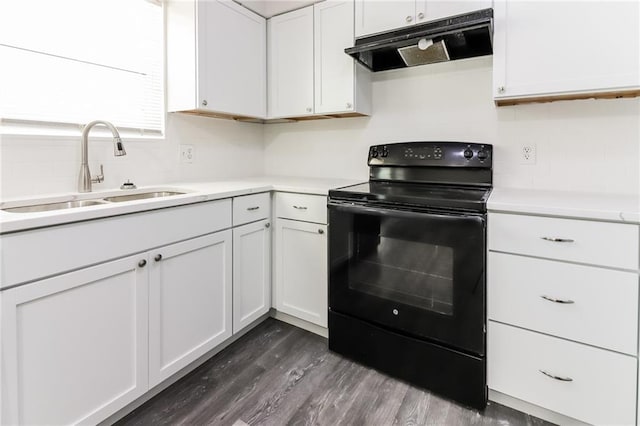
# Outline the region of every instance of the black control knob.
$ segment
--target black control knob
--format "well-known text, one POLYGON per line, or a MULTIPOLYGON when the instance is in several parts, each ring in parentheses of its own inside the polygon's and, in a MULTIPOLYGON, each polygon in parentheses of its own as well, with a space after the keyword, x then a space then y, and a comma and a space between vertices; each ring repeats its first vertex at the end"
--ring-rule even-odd
POLYGON ((467 148, 463 153, 464 157, 467 159, 471 159, 473 156, 473 151, 469 148, 467 148))
POLYGON ((383 157, 387 157, 389 152, 388 153, 388 149, 385 145, 382 149, 382 153, 381 156, 383 157))
POLYGON ((437 160, 439 160, 443 158, 442 149, 439 147, 435 147, 433 153, 433 158, 437 160))
POLYGON ((375 158, 378 157, 378 152, 377 147, 373 147, 371 151, 371 156, 375 158))
POLYGON ((477 156, 479 160, 483 160, 487 159, 489 155, 488 152, 483 149, 480 149, 477 154, 477 156))

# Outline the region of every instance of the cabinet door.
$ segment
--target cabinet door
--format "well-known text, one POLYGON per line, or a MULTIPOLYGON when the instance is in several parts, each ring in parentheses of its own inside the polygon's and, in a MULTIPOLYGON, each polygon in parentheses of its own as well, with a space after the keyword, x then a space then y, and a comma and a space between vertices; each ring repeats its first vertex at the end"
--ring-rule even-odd
POLYGON ((415 0, 374 1, 368 0, 355 0, 355 37, 361 37, 381 32, 408 26, 415 24, 416 4, 415 0))
POLYGON ((217 0, 215 1, 202 1, 198 3, 198 102, 202 109, 225 113, 261 117, 266 117, 266 19, 230 0, 217 0))
POLYGON ((492 7, 492 1, 490 0, 431 0, 418 0, 416 7, 416 19, 418 23, 431 21, 471 12, 492 7))
POLYGON ((327 279, 327 243, 326 234, 327 226, 278 218, 276 222, 275 274, 276 284, 276 306, 279 311, 319 325, 327 328, 327 302, 328 298, 327 279))
POLYGON ((354 60, 344 53, 344 49, 353 45, 354 38, 353 23, 353 0, 347 1, 332 1, 322 2, 314 5, 314 40, 315 90, 314 97, 316 113, 331 113, 354 110, 354 60))
POLYGON ((154 386, 200 357, 231 336, 232 282, 232 237, 231 230, 227 230, 164 247, 150 252, 149 289, 149 374, 150 386, 154 386))
POLYGON ((561 95, 585 93, 612 92, 640 87, 640 71, 639 2, 582 2, 578 5, 574 2, 525 2, 508 0, 496 1, 494 9, 495 21, 494 46, 494 95, 496 99, 517 97, 522 98, 546 95, 561 95))
POLYGON ((268 66, 268 97, 269 109, 268 113, 270 118, 306 115, 313 113, 313 88, 314 82, 313 69, 314 65, 313 48, 313 5, 305 8, 271 18, 268 22, 268 45, 269 49, 268 66))
POLYGON ((147 362, 147 308, 147 268, 138 267, 138 262, 147 258, 141 256, 133 256, 91 267, 0 292, 2 311, 2 424, 95 424, 122 408, 148 390, 147 362))
POLYGON ((233 229, 233 330, 234 334, 269 311, 271 302, 271 231, 269 219, 256 222, 233 229))

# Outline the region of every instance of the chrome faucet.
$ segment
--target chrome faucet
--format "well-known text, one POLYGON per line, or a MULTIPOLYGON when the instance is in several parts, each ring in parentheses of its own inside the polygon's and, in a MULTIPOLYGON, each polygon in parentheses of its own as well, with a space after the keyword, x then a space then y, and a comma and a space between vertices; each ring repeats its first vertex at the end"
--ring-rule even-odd
POLYGON ((112 132, 114 144, 114 157, 127 155, 125 149, 119 134, 115 126, 107 121, 97 120, 89 123, 83 128, 82 133, 81 158, 81 168, 79 178, 78 192, 92 192, 92 183, 101 183, 104 179, 102 164, 100 167, 100 174, 93 178, 91 176, 88 164, 88 135, 90 130, 96 125, 101 124, 105 126, 112 132))

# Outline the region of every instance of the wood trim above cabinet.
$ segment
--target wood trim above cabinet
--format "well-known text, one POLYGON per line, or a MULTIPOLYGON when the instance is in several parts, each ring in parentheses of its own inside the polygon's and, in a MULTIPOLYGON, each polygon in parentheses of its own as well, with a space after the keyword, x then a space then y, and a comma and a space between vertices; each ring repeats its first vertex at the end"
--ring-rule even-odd
POLYGON ((640 89, 633 89, 631 90, 620 90, 591 93, 552 94, 548 95, 516 98, 500 99, 495 99, 496 106, 508 106, 532 103, 545 103, 557 101, 593 99, 610 99, 629 98, 640 97, 640 89))

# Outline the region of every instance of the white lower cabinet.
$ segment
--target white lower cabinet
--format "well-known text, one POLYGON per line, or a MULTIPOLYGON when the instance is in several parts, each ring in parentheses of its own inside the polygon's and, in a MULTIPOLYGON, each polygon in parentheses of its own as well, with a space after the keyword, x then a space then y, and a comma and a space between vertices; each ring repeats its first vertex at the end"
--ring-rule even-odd
POLYGON ((489 389, 552 412, 544 414, 556 419, 556 413, 588 423, 614 425, 636 425, 638 354, 639 226, 632 224, 580 220, 568 218, 489 212, 488 224, 487 293, 488 330, 487 335, 487 380, 489 389))
POLYGON ((2 414, 0 424, 95 424, 115 412, 146 392, 148 387, 147 363, 148 283, 148 268, 138 266, 138 262, 145 260, 145 255, 136 255, 35 282, 0 293, 2 312, 2 414))
POLYGON ((232 335, 232 261, 231 200, 228 199, 22 232, 1 236, 16 251, 11 254, 13 274, 3 276, 3 283, 19 284, 0 292, 1 347, 0 352, 0 424, 95 424, 103 421, 143 395, 151 388, 208 352, 232 335), (58 243, 51 255, 61 263, 46 261, 46 265, 29 266, 28 248, 30 244, 37 253, 54 246, 52 240, 58 243), (88 255, 87 236, 98 238, 105 243, 88 255), (51 277, 29 281, 30 276, 42 277, 47 272, 51 277), (54 271, 73 267, 73 271, 50 274, 54 271), (118 249, 124 252, 123 257, 113 260, 118 249), (19 273, 20 266, 29 273, 19 273), (185 226, 170 226, 177 222, 185 226))
POLYGON ((232 233, 230 229, 198 238, 163 247, 150 252, 149 284, 149 374, 150 388, 158 384, 209 351, 232 335, 232 233))
POLYGON ((276 253, 275 260, 276 306, 277 310, 327 328, 327 302, 328 298, 327 279, 327 225, 278 218, 276 222, 276 253))
POLYGON ((235 334, 269 311, 271 303, 271 230, 269 219, 260 221, 237 227, 233 229, 233 333, 235 334))
POLYGON ((487 357, 488 363, 488 386, 497 391, 585 422, 600 425, 635 425, 636 401, 637 360, 633 357, 498 323, 489 320, 487 357))

